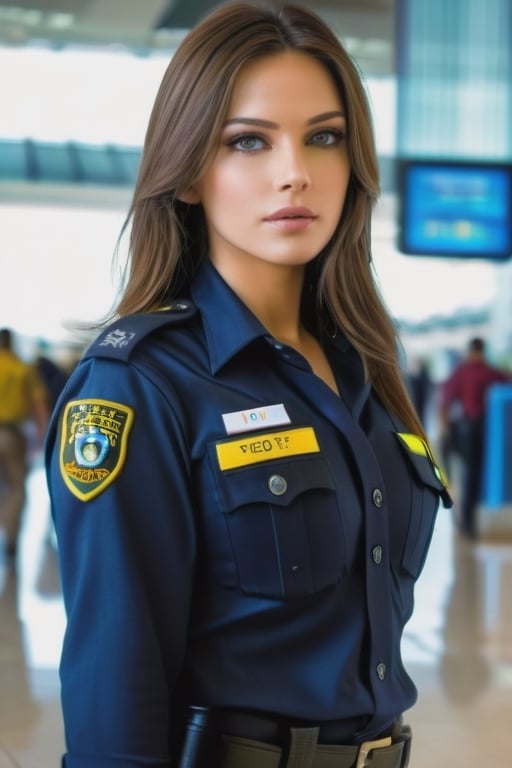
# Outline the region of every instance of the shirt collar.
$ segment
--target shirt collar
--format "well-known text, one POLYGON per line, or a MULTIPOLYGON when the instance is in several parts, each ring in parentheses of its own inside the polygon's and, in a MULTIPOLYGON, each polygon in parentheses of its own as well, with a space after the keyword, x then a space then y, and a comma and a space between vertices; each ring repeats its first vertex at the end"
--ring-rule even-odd
MULTIPOLYGON (((209 260, 205 259, 191 285, 191 298, 201 314, 210 358, 211 371, 214 375, 236 354, 256 340, 271 338, 267 330, 224 280, 209 260)), ((370 392, 370 385, 365 382, 363 368, 359 355, 343 334, 339 332, 330 340, 338 354, 338 360, 342 377, 344 394, 352 410, 359 414, 370 392)))
POLYGON ((267 330, 227 284, 209 260, 205 259, 192 283, 191 290, 191 297, 201 314, 209 352, 212 373, 216 374, 226 363, 242 349, 257 339, 268 336, 267 330))

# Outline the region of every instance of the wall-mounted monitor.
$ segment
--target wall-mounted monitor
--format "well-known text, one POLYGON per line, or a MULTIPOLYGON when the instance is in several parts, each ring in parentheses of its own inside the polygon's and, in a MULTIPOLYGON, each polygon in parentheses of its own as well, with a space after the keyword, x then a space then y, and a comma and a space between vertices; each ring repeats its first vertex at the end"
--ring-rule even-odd
POLYGON ((415 255, 505 260, 512 257, 512 164, 427 160, 399 159, 398 164, 397 191, 399 208, 398 219, 399 228, 398 249, 406 254, 415 255))

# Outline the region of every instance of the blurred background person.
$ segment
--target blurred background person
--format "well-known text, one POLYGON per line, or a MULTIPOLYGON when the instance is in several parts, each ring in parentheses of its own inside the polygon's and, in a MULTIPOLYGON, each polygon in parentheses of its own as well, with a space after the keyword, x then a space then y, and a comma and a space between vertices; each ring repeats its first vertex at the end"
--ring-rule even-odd
POLYGON ((27 453, 30 430, 34 428, 35 449, 41 450, 49 415, 48 396, 45 387, 34 366, 23 361, 14 351, 12 333, 10 329, 4 328, 0 330, 0 526, 4 531, 6 557, 10 559, 15 557, 25 500, 25 482, 29 466, 27 453))
POLYGON ((411 360, 407 377, 407 382, 409 391, 419 417, 424 427, 426 426, 428 412, 433 390, 433 384, 426 360, 420 357, 414 357, 411 360))
POLYGON ((511 374, 490 364, 486 357, 486 348, 484 340, 478 336, 469 340, 466 356, 454 369, 449 377, 442 383, 440 391, 440 425, 442 442, 447 442, 460 458, 462 463, 461 494, 457 524, 461 534, 470 539, 476 539, 478 534, 477 517, 476 512, 481 493, 483 458, 484 460, 484 434, 487 392, 491 386, 512 381, 511 374))
POLYGON ((37 347, 37 355, 35 359, 35 367, 47 391, 49 409, 52 410, 68 378, 68 373, 63 366, 58 364, 52 356, 48 342, 44 339, 39 339, 37 347))

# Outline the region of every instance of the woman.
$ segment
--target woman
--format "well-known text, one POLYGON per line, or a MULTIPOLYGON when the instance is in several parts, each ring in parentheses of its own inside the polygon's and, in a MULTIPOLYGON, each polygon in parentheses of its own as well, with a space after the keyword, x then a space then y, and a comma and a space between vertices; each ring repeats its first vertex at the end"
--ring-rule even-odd
POLYGON ((374 768, 407 765, 406 733, 399 728, 401 713, 415 702, 416 691, 401 662, 400 637, 413 605, 413 586, 423 564, 440 498, 448 498, 398 369, 395 332, 375 287, 370 258, 370 213, 378 194, 377 166, 368 107, 357 70, 333 33, 316 16, 289 4, 220 6, 190 33, 172 59, 156 97, 128 220, 131 226, 129 271, 114 321, 99 334, 70 379, 48 440, 48 475, 57 532, 68 621, 61 666, 67 768, 167 766, 192 764, 184 732, 189 707, 202 706, 209 712, 210 735, 202 766, 363 766, 371 752, 374 768))

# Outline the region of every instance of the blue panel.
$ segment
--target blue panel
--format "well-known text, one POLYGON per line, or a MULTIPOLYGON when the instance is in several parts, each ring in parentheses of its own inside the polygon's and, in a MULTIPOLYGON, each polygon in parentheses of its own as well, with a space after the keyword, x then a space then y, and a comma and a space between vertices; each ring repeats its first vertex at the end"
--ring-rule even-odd
POLYGON ((65 144, 45 144, 32 142, 34 161, 37 167, 37 179, 47 181, 69 183, 76 181, 71 162, 70 164, 69 146, 65 144))
POLYGON ((131 186, 135 183, 142 150, 138 147, 85 145, 74 142, 62 143, 39 142, 32 140, 16 141, 0 140, 0 179, 73 184, 105 184, 111 186, 131 186))
POLYGON ((512 502, 512 385, 496 385, 489 390, 487 404, 486 433, 483 484, 483 503, 490 508, 495 507, 512 502))
POLYGON ((26 147, 24 142, 4 140, 0 142, 0 178, 12 180, 25 180, 27 175, 27 168, 26 147))

